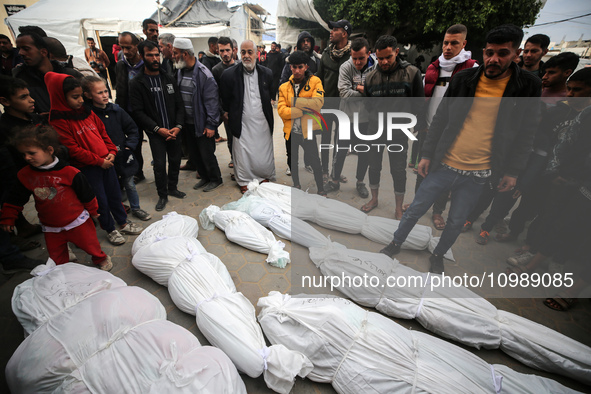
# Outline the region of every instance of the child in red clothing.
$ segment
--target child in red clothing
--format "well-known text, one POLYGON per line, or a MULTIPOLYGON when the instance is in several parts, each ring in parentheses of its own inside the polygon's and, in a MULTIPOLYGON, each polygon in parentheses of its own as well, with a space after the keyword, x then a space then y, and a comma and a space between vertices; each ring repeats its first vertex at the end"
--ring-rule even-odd
POLYGON ((49 256, 58 264, 68 263, 68 250, 67 243, 71 242, 92 256, 92 262, 101 269, 109 271, 112 267, 111 260, 101 249, 91 217, 98 217, 98 203, 86 178, 79 170, 60 161, 54 154, 59 147, 59 138, 55 130, 47 126, 30 126, 18 132, 12 144, 24 155, 25 160, 29 165, 18 171, 18 181, 3 205, 0 221, 3 231, 13 232, 15 220, 32 194, 43 230, 49 256))
POLYGON ((126 240, 121 234, 137 235, 142 231, 142 227, 128 220, 127 215, 121 201, 121 193, 114 165, 117 147, 113 144, 106 131, 103 123, 89 108, 83 105, 83 91, 79 81, 69 75, 47 72, 44 78, 51 100, 51 107, 49 122, 57 131, 61 142, 69 151, 71 164, 79 169, 85 175, 95 194, 98 202, 99 221, 103 229, 107 231, 109 242, 115 245, 122 245, 126 240))

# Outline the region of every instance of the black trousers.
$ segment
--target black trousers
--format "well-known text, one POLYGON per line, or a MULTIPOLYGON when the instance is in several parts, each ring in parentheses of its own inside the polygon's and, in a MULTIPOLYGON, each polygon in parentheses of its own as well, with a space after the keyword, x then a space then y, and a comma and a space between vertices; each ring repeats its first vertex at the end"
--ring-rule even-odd
POLYGON ((221 173, 215 152, 216 148, 215 137, 216 136, 209 138, 204 135, 197 137, 195 133, 195 126, 191 124, 184 125, 183 132, 187 132, 187 136, 189 151, 189 160, 194 163, 200 176, 205 180, 211 182, 221 182, 222 180, 221 173))
POLYGON ((154 173, 156 186, 159 197, 167 197, 169 191, 173 191, 177 189, 182 152, 180 135, 174 140, 167 141, 160 135, 152 133, 148 133, 154 164, 154 173), (168 157, 168 173, 166 167, 167 155, 168 157))
POLYGON ((299 147, 303 147, 305 160, 313 169, 314 178, 316 183, 318 192, 322 192, 324 190, 323 183, 322 169, 318 152, 318 148, 315 139, 311 140, 304 138, 302 134, 291 133, 288 141, 287 139, 288 149, 288 164, 291 163, 290 167, 292 174, 292 178, 295 186, 300 186, 299 171, 299 147))

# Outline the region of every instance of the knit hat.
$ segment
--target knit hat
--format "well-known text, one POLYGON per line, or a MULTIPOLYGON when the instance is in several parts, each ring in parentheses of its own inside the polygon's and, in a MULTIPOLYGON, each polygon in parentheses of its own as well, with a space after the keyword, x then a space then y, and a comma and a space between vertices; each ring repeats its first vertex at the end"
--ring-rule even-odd
POLYGON ((193 46, 191 41, 189 39, 183 38, 175 38, 173 43, 173 47, 183 50, 193 50, 193 46))

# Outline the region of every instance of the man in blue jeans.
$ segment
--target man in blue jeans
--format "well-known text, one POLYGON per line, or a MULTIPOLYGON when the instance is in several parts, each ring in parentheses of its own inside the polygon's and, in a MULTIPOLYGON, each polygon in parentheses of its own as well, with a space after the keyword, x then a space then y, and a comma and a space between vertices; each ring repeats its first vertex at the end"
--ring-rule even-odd
POLYGON ((488 32, 483 53, 483 65, 458 72, 452 79, 445 96, 434 118, 423 146, 423 154, 418 169, 420 175, 426 177, 418 190, 412 203, 404 214, 392 242, 380 252, 390 256, 399 253, 402 244, 420 217, 427 211, 442 192, 451 190, 451 203, 448 222, 437 246, 430 257, 430 272, 440 274, 444 271, 443 256, 451 247, 459 235, 467 216, 474 207, 484 187, 497 187, 500 192, 508 191, 515 187, 517 178, 526 166, 539 120, 539 105, 529 100, 513 98, 518 97, 539 97, 541 93, 541 84, 538 78, 520 70, 513 61, 519 54, 519 46, 523 37, 523 30, 513 25, 502 25, 488 32))

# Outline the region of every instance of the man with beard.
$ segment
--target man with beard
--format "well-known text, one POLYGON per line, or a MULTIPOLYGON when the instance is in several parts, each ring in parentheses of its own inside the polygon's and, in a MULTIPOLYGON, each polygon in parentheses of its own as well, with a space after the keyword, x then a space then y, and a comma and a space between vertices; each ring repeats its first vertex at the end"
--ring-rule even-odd
MULTIPOLYGON (((296 46, 296 50, 302 51, 308 55, 308 69, 311 74, 315 74, 318 70, 320 63, 320 56, 314 51, 315 41, 312 35, 306 31, 304 31, 299 34, 296 46)), ((279 84, 280 85, 288 81, 290 76, 292 75, 291 68, 286 58, 285 64, 281 73, 279 84)), ((337 73, 338 75, 338 68, 337 73)))
POLYGON ((168 196, 183 198, 187 195, 177 189, 179 170, 181 159, 181 148, 179 134, 183 126, 185 112, 183 106, 183 101, 178 87, 173 77, 165 73, 160 73, 160 55, 158 47, 154 42, 147 40, 138 44, 138 51, 143 60, 144 68, 129 82, 130 101, 133 117, 140 128, 146 131, 149 138, 154 164, 154 175, 159 199, 155 207, 156 211, 163 211, 168 201, 168 196), (168 174, 166 170, 166 159, 168 155, 168 174))
POLYGON ((218 37, 210 37, 208 40, 208 50, 206 50, 204 55, 202 58, 201 63, 207 67, 211 71, 215 65, 217 65, 221 60, 218 54, 218 37))
POLYGON ((29 29, 19 35, 16 40, 17 47, 24 63, 12 69, 13 77, 21 79, 27 83, 31 97, 35 100, 35 112, 42 114, 50 112, 50 99, 44 79, 46 73, 51 71, 71 75, 80 80, 83 76, 79 72, 73 69, 62 66, 59 62, 50 60, 47 45, 42 37, 31 31, 34 29, 29 29))
POLYGON ((547 54, 550 41, 550 39, 547 35, 541 34, 537 34, 527 38, 523 51, 522 59, 519 63, 519 67, 541 78, 543 75, 544 63, 541 59, 547 54))
POLYGON ((23 60, 18 53, 18 49, 14 48, 9 37, 3 34, 0 34, 0 53, 1 57, 0 68, 0 73, 4 75, 10 76, 12 75, 11 70, 19 64, 23 63, 23 60))
POLYGON ((143 33, 146 37, 146 39, 155 43, 158 44, 159 31, 158 24, 157 22, 152 19, 145 19, 142 23, 143 33))
POLYGON ((230 68, 223 73, 221 78, 220 89, 223 105, 228 114, 228 134, 232 134, 234 140, 232 149, 235 162, 235 172, 236 180, 242 193, 246 192, 248 183, 253 180, 275 180, 275 169, 272 134, 273 128, 273 112, 271 103, 272 95, 272 71, 256 62, 256 52, 254 42, 246 39, 241 45, 240 50, 242 62, 230 68), (263 113, 264 117, 259 116, 263 113))
POLYGON ((181 94, 185 112, 185 132, 187 136, 189 152, 189 161, 194 163, 201 179, 193 188, 196 190, 202 188, 204 192, 209 192, 221 186, 223 182, 215 152, 216 147, 214 136, 219 123, 219 103, 218 88, 213 76, 209 70, 196 59, 190 39, 176 38, 173 45, 174 66, 177 70, 177 81, 181 94))
POLYGON ((519 55, 519 47, 524 31, 513 25, 504 25, 492 29, 486 36, 486 46, 483 51, 484 64, 477 68, 470 68, 457 73, 451 81, 445 97, 484 98, 484 100, 472 99, 465 100, 455 99, 442 101, 434 118, 423 146, 422 158, 418 167, 419 174, 426 177, 417 191, 414 200, 404 214, 391 243, 380 251, 389 256, 399 253, 401 246, 418 220, 444 191, 451 191, 452 195, 448 221, 438 244, 430 257, 430 272, 440 274, 444 271, 443 256, 453 244, 459 235, 467 216, 474 207, 485 187, 497 187, 499 192, 509 191, 515 187, 517 178, 525 168, 532 148, 533 138, 539 122, 540 105, 535 102, 511 99, 515 97, 539 97, 541 93, 541 81, 530 73, 522 71, 513 60, 519 55))
MULTIPOLYGON (((144 67, 144 62, 138 51, 139 38, 131 32, 126 31, 119 34, 119 45, 122 49, 123 55, 122 59, 116 63, 116 103, 133 117, 130 105, 129 96, 129 83, 144 67)), ((142 153, 143 131, 140 127, 139 143, 133 153, 138 162, 139 168, 134 178, 136 184, 145 179, 143 171, 143 164, 144 162, 142 153)))
MULTIPOLYGON (((234 59, 235 46, 233 40, 227 37, 220 37, 218 41, 218 50, 221 57, 222 61, 212 68, 212 73, 219 88, 220 87, 221 77, 224 71, 240 61, 234 59)), ((223 104, 221 101, 222 94, 220 92, 220 115, 225 127, 227 138, 227 145, 231 156, 231 160, 229 164, 230 169, 234 167, 232 149, 232 134, 228 128, 228 113, 223 110, 223 104)))

